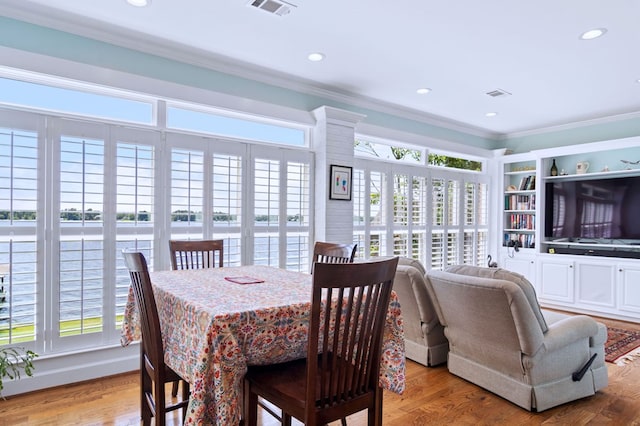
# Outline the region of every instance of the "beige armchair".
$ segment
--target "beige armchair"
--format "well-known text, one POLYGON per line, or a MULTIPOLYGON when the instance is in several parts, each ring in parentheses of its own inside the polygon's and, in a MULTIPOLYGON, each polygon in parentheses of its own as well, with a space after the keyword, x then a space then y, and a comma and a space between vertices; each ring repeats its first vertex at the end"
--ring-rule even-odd
POLYGON ((501 269, 462 265, 450 268, 446 271, 430 271, 427 275, 427 287, 449 342, 448 368, 450 372, 482 387, 530 411, 540 411, 593 394, 608 384, 607 368, 604 362, 604 346, 607 336, 606 327, 589 317, 581 315, 572 316, 540 310, 533 287, 523 276, 501 269))
POLYGON ((394 281, 394 289, 400 302, 404 321, 405 345, 406 357, 427 366, 433 366, 447 362, 448 342, 444 334, 444 328, 439 322, 426 287, 425 269, 419 261, 400 257, 394 281))

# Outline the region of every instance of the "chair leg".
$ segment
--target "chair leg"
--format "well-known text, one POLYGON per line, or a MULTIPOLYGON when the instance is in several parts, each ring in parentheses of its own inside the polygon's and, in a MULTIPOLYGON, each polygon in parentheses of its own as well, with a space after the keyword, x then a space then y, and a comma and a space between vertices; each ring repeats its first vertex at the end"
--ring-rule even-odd
POLYGON ((143 426, 150 426, 151 422, 152 413, 151 408, 148 404, 146 394, 152 392, 152 382, 145 367, 145 356, 143 348, 143 344, 141 342, 140 346, 141 350, 140 355, 140 402, 141 418, 143 426))
POLYGON ((166 404, 165 385, 159 381, 154 381, 154 391, 155 409, 154 422, 155 426, 166 426, 166 404))
POLYGON ((152 384, 150 379, 147 375, 144 373, 142 373, 141 382, 140 403, 142 424, 145 426, 151 426, 152 411, 147 400, 147 393, 152 393, 152 384))
POLYGON ((243 408, 244 416, 244 426, 257 426, 258 408, 258 395, 250 391, 250 385, 248 381, 245 381, 244 386, 244 410, 243 408))
POLYGON ((368 409, 368 426, 382 426, 383 391, 380 386, 378 386, 375 393, 374 398, 374 405, 373 409, 368 409))
POLYGON ((177 397, 178 391, 179 381, 174 381, 172 384, 172 392, 171 394, 173 398, 177 397))
MULTIPOLYGON (((190 396, 190 385, 187 381, 183 380, 182 383, 182 401, 189 400, 190 396)), ((186 417, 186 416, 188 409, 188 405, 183 408, 182 407, 183 420, 183 424, 186 417)))

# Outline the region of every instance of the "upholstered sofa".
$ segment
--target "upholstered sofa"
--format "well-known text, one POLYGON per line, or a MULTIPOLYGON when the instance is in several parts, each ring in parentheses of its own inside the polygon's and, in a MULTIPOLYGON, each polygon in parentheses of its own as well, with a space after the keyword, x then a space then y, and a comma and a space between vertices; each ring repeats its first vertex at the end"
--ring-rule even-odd
POLYGON ((530 411, 541 411, 574 400, 593 395, 608 384, 607 368, 604 361, 604 346, 607 336, 606 327, 587 316, 579 315, 571 316, 540 309, 533 286, 522 276, 502 269, 459 265, 443 271, 429 271, 427 275, 427 287, 440 322, 445 328, 445 334, 449 341, 448 368, 450 372, 482 387, 530 411))
POLYGON ((426 285, 425 268, 419 261, 401 257, 397 267, 394 283, 394 289, 400 302, 404 321, 405 345, 406 357, 427 366, 433 366, 447 362, 448 342, 444 334, 444 329, 440 323, 434 309, 427 291, 426 285))

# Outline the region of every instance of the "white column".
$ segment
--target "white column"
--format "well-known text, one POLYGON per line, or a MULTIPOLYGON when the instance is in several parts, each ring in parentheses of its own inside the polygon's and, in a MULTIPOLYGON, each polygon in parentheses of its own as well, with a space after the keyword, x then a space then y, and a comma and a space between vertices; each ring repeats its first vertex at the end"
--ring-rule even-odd
POLYGON ((367 116, 326 106, 322 106, 312 111, 316 122, 313 138, 314 149, 316 153, 315 170, 315 240, 342 243, 351 243, 353 239, 353 198, 349 201, 329 199, 330 183, 330 165, 353 167, 355 130, 356 125, 367 116))

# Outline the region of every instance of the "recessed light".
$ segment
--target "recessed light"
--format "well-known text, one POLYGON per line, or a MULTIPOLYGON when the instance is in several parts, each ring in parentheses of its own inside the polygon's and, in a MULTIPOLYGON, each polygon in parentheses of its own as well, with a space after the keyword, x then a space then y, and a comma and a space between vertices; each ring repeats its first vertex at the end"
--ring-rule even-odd
POLYGON ((494 117, 498 115, 498 113, 496 112, 488 112, 484 115, 487 117, 494 117))
POLYGON ((607 28, 597 28, 584 32, 580 37, 580 39, 585 40, 591 40, 602 36, 607 32, 607 28))
POLYGON ((152 0, 126 0, 128 4, 129 4, 136 7, 145 7, 150 5, 151 1, 152 0))
POLYGON ((308 59, 311 61, 316 62, 322 61, 325 57, 325 55, 321 53, 317 52, 316 52, 308 55, 308 59))
POLYGON ((416 90, 416 93, 421 95, 426 94, 432 91, 431 90, 430 88, 420 88, 416 90))

